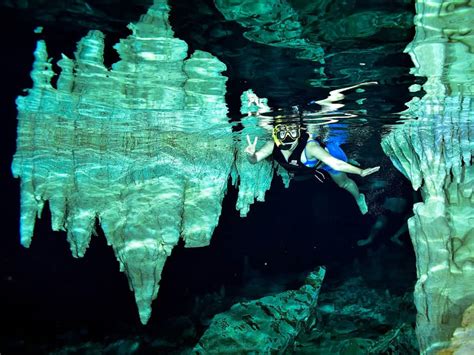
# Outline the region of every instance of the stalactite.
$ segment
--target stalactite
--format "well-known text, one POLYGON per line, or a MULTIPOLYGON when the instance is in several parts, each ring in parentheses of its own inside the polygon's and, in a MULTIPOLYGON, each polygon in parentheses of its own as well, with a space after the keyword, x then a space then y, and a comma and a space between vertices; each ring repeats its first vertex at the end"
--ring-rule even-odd
POLYGON ((32 74, 33 86, 26 96, 18 98, 18 130, 17 149, 12 166, 13 174, 21 179, 21 242, 26 248, 31 244, 36 216, 40 216, 44 202, 49 201, 53 229, 66 231, 73 255, 81 258, 87 250, 97 219, 129 282, 130 288, 134 291, 141 321, 145 324, 150 317, 152 300, 156 298, 164 263, 181 236, 187 248, 208 245, 221 211, 221 207, 234 157, 234 146, 224 97, 226 78, 220 74, 226 69, 224 64, 208 53, 197 51, 187 60, 187 43, 174 37, 168 21, 169 8, 165 0, 158 0, 138 22, 129 26, 132 34, 115 46, 121 59, 108 70, 103 63, 104 37, 100 31, 92 31, 78 43, 74 61, 63 55, 58 64, 61 70, 56 89, 51 86, 53 73, 44 41, 38 42, 32 74))
POLYGON ((446 346, 454 329, 459 325, 462 313, 474 300, 474 212, 473 203, 474 169, 472 162, 474 147, 474 79, 472 71, 466 70, 474 64, 474 38, 466 28, 470 27, 474 18, 474 9, 470 5, 439 0, 428 3, 417 1, 416 36, 407 49, 415 65, 413 73, 427 78, 423 88, 426 93, 421 100, 413 100, 405 114, 409 120, 392 131, 382 142, 383 149, 396 166, 412 183, 414 189, 421 189, 423 201, 414 205, 414 216, 409 221, 409 229, 417 260, 417 281, 414 294, 417 311, 417 334, 422 353, 431 354, 446 346))

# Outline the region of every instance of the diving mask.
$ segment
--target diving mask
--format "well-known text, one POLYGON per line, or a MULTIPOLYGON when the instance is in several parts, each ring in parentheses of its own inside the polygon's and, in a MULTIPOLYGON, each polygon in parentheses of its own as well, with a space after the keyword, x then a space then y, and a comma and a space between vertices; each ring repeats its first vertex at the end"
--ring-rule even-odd
POLYGON ((297 141, 300 136, 300 127, 297 125, 287 125, 279 124, 274 127, 272 135, 276 145, 281 149, 285 150, 290 149, 294 142, 297 141))

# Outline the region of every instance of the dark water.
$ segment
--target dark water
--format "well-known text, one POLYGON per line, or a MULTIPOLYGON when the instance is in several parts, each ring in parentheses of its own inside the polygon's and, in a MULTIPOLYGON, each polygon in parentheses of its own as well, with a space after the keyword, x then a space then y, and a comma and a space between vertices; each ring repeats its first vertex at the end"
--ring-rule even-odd
MULTIPOLYGON (((89 341, 104 341, 137 337, 144 339, 177 339, 186 334, 183 346, 192 344, 205 329, 212 315, 225 310, 235 301, 261 297, 266 294, 298 287, 306 274, 320 265, 327 265, 326 288, 330 288, 354 276, 362 276, 370 287, 400 295, 412 289, 415 281, 415 261, 408 234, 401 235, 402 246, 390 241, 390 237, 411 215, 411 206, 418 197, 414 195, 409 184, 384 155, 380 147, 380 139, 388 124, 395 123, 411 96, 408 86, 419 81, 408 73, 412 64, 403 49, 412 38, 413 28, 393 30, 387 41, 385 32, 362 38, 345 37, 340 42, 320 39, 327 54, 325 69, 327 78, 323 80, 316 73, 320 64, 297 58, 294 50, 263 45, 245 40, 241 25, 224 20, 210 2, 196 2, 196 11, 189 11, 184 1, 172 1, 171 23, 177 36, 189 44, 190 50, 201 49, 213 53, 229 67, 225 75, 229 77, 227 99, 232 120, 239 121, 240 93, 250 87, 276 107, 305 106, 312 100, 324 98, 330 90, 365 81, 379 81, 378 87, 367 87, 365 93, 349 92, 344 101, 344 111, 364 110, 359 120, 347 121, 348 142, 344 147, 347 154, 365 166, 381 165, 379 174, 364 179, 354 178, 367 196, 370 213, 362 217, 350 195, 328 180, 323 184, 307 181, 294 183, 286 190, 279 179, 275 179, 264 203, 255 203, 247 218, 240 218, 235 208, 236 192, 230 183, 219 224, 209 247, 196 249, 175 248, 164 269, 158 298, 153 305, 153 314, 148 326, 140 326, 133 296, 113 254, 101 233, 93 239, 84 259, 72 259, 64 233, 51 232, 49 210, 45 209, 35 228, 35 236, 29 250, 19 245, 19 182, 12 178, 9 169, 15 149, 16 125, 15 98, 32 85, 29 77, 36 37, 31 30, 42 23, 50 55, 57 58, 62 51, 71 55, 78 39, 86 33, 87 22, 59 22, 47 17, 35 18, 39 10, 12 9, 3 3, 0 12, 3 37, 1 61, 3 70, 1 115, 3 119, 1 168, 3 233, 0 251, 1 301, 0 312, 3 331, 0 335, 0 353, 42 353, 89 341), (357 241, 366 237, 380 214, 387 216, 388 224, 368 247, 358 247, 357 241), (389 212, 383 205, 386 197, 405 198, 408 207, 400 213, 389 212), (370 68, 360 71, 361 57, 371 62, 370 68), (311 84, 310 79, 320 82, 318 86, 311 84), (365 97, 362 106, 356 102, 365 97)), ((103 19, 108 44, 115 43, 128 32, 119 30, 121 22, 103 19)), ((413 3, 392 1, 387 11, 413 14, 413 3)), ((120 20, 126 22, 136 20, 146 7, 141 3, 120 20)), ((354 4, 373 11, 383 8, 385 2, 359 1, 354 4)), ((105 61, 115 62, 115 54, 110 50, 105 61)), ((76 14, 85 21, 89 16, 76 14)))

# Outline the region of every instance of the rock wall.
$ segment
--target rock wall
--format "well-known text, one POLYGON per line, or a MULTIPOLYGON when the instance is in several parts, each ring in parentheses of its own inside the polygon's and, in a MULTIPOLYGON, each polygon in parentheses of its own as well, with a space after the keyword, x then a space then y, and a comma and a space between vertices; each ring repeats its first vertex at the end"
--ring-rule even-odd
MULTIPOLYGON (((415 289, 415 302, 417 309, 417 334, 422 354, 431 354, 446 346, 456 326, 460 324, 462 313, 474 300, 474 169, 472 162, 474 147, 474 54, 474 36, 471 29, 474 22, 474 7, 466 2, 451 2, 439 0, 427 3, 420 1, 416 4, 417 15, 415 19, 416 36, 406 50, 411 56, 415 66, 412 72, 427 79, 423 87, 425 94, 421 99, 415 99, 408 103, 408 109, 405 113, 406 122, 393 130, 382 142, 383 149, 400 171, 411 180, 414 189, 421 189, 423 202, 414 205, 414 216, 409 221, 409 229, 416 255, 418 280, 415 289)), ((418 89, 415 85, 412 90, 418 89)))
POLYGON ((470 354, 474 353, 474 303, 463 313, 462 321, 459 327, 455 330, 451 339, 450 347, 442 350, 438 353, 439 355, 466 354, 470 354))
POLYGON ((234 159, 234 146, 224 97, 226 78, 220 74, 227 67, 209 53, 197 51, 187 59, 187 43, 174 37, 168 21, 169 8, 165 0, 157 0, 148 12, 137 23, 129 25, 132 34, 115 45, 121 59, 110 69, 103 65, 104 37, 100 31, 92 31, 78 43, 75 60, 63 56, 57 65, 62 69, 55 89, 50 82, 54 74, 44 41, 38 42, 32 73, 33 87, 27 95, 18 98, 18 129, 17 148, 12 167, 13 175, 21 179, 21 243, 27 248, 31 243, 36 218, 40 217, 45 201, 49 202, 53 230, 66 230, 73 256, 83 257, 98 222, 129 281, 130 288, 134 291, 141 322, 146 323, 150 317, 152 300, 156 298, 163 265, 181 236, 188 248, 208 245, 221 211, 221 205, 234 159))

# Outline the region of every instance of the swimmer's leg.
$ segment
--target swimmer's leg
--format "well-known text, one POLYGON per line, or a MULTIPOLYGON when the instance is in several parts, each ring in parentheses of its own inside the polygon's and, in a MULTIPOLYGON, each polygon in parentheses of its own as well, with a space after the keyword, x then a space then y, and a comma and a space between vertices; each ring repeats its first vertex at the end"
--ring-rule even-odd
POLYGON ((408 227, 407 223, 404 223, 398 230, 390 239, 393 242, 401 246, 403 245, 403 242, 399 239, 402 235, 408 231, 408 227))
POLYGON ((370 231, 369 235, 366 239, 362 239, 358 241, 357 240, 357 245, 360 246, 365 246, 371 243, 372 243, 375 238, 379 233, 386 225, 388 221, 387 217, 383 215, 379 215, 376 221, 372 227, 370 231))
POLYGON ((366 203, 364 194, 360 193, 358 188, 355 182, 351 179, 344 173, 339 172, 337 173, 331 173, 329 174, 335 183, 340 187, 348 191, 354 198, 362 214, 366 214, 368 212, 368 208, 366 203))

